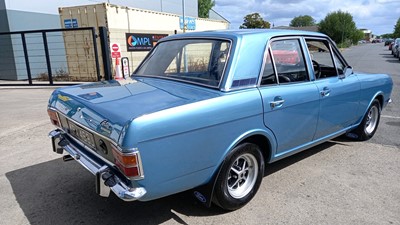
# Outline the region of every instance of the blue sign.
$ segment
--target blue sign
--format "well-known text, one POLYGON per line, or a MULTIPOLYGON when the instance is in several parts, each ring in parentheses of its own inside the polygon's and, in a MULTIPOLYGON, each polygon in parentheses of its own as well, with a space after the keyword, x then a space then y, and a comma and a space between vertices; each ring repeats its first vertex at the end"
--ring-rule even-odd
MULTIPOLYGON (((185 22, 187 31, 188 30, 195 30, 196 28, 196 19, 191 17, 185 17, 185 22)), ((179 20, 180 22, 180 29, 184 30, 183 29, 183 16, 180 16, 179 20)))
POLYGON ((75 19, 64 19, 64 27, 67 28, 78 28, 78 24, 77 19, 73 18, 75 19))

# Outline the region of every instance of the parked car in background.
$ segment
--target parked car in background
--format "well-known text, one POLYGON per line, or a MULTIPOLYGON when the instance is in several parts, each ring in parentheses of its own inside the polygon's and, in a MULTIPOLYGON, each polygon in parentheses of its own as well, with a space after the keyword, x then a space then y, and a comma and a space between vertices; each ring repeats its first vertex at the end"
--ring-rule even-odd
POLYGON ((400 42, 400 38, 396 38, 394 41, 394 43, 393 43, 391 51, 392 51, 392 55, 395 57, 399 57, 399 50, 400 42))
POLYGON ((394 45, 394 41, 392 41, 389 45, 388 50, 392 50, 392 46, 394 45))
POLYGON ((124 201, 148 201, 191 189, 198 200, 209 207, 212 202, 226 210, 235 210, 245 205, 255 196, 263 178, 266 165, 347 133, 357 140, 369 140, 377 130, 382 109, 389 103, 393 84, 391 77, 384 74, 367 74, 354 72, 330 38, 321 33, 287 30, 247 30, 194 32, 169 36, 159 41, 136 70, 131 77, 125 80, 112 80, 61 88, 54 91, 49 100, 48 111, 51 121, 57 128, 50 133, 54 152, 64 154, 64 161, 74 159, 95 176, 96 192, 102 196, 108 196, 111 190, 124 201))
POLYGON ((384 46, 386 46, 390 45, 391 42, 392 44, 393 40, 394 39, 386 39, 384 43, 384 46))

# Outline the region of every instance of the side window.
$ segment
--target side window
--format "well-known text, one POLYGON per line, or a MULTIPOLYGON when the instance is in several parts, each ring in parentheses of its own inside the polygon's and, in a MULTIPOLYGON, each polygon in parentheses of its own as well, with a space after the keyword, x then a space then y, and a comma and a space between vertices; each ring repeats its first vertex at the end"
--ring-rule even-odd
POLYGON ((304 57, 301 49, 299 39, 290 39, 288 40, 281 40, 273 41, 270 46, 271 47, 270 52, 272 56, 272 60, 275 65, 276 72, 278 79, 278 83, 300 82, 309 80, 308 74, 305 65, 304 61, 304 57))
POLYGON ((261 83, 261 85, 275 84, 277 83, 276 78, 275 72, 274 71, 270 52, 268 52, 264 68, 261 83))
POLYGON ((338 56, 337 56, 336 52, 333 52, 334 59, 335 63, 335 65, 337 69, 338 74, 340 75, 344 74, 344 69, 346 68, 345 63, 344 65, 338 56))
POLYGON ((331 52, 330 45, 328 40, 312 39, 306 39, 307 46, 312 60, 314 72, 316 79, 320 79, 330 77, 334 77, 338 75, 343 73, 345 66, 335 52, 331 52))

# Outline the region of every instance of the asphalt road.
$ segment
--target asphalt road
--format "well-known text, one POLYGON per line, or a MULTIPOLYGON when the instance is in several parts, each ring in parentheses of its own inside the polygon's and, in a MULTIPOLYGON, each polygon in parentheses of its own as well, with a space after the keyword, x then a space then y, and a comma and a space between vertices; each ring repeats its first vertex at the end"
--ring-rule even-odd
POLYGON ((345 50, 344 54, 350 64, 358 71, 390 74, 394 80, 393 103, 383 111, 380 126, 375 136, 368 142, 353 142, 343 139, 334 140, 267 166, 266 173, 259 191, 253 200, 243 208, 233 212, 225 212, 215 207, 205 208, 200 204, 187 192, 148 202, 122 202, 113 195, 109 198, 102 198, 96 195, 94 189, 94 177, 75 162, 64 163, 57 154, 52 153, 50 142, 46 134, 52 129, 46 111, 47 99, 53 89, 22 88, 0 88, 0 224, 198 224, 384 224, 400 224, 400 109, 399 105, 400 69, 400 61, 394 59, 382 44, 366 44, 345 50))

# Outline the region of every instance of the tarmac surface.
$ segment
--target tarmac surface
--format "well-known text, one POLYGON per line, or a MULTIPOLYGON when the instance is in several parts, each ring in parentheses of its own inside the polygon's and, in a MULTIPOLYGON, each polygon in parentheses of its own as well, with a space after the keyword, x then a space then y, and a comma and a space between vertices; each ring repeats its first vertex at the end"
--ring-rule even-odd
POLYGON ((365 44, 347 49, 342 53, 356 71, 390 74, 394 80, 393 103, 383 110, 378 130, 371 140, 364 142, 354 142, 341 138, 320 145, 267 166, 266 173, 258 193, 248 205, 234 212, 225 212, 216 207, 206 208, 196 201, 188 191, 150 202, 123 202, 112 194, 106 199, 95 194, 94 185, 94 177, 76 162, 62 162, 60 155, 54 154, 47 135, 53 128, 47 116, 46 107, 48 98, 54 88, 26 87, 0 87, 0 206, 0 224, 199 224, 385 224, 400 224, 400 109, 399 105, 400 69, 400 61, 392 57, 389 50, 381 44, 365 44))

